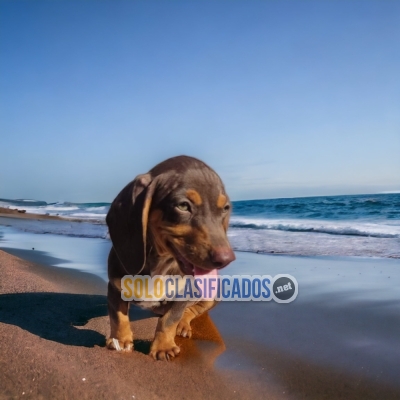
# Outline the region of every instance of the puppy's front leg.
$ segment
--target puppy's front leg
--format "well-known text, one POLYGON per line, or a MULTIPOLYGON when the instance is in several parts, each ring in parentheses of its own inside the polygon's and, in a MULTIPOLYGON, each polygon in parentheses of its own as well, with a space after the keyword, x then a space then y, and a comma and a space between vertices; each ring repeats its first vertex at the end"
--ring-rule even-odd
POLYGON ((130 327, 129 316, 129 302, 125 301, 121 298, 121 292, 110 283, 108 285, 108 308, 110 320, 111 332, 110 336, 107 340, 106 344, 109 349, 117 349, 112 339, 117 339, 122 350, 129 352, 133 350, 133 334, 130 327))
POLYGON ((177 326, 176 334, 179 336, 191 338, 192 334, 192 330, 190 325, 191 321, 201 315, 207 311, 211 310, 217 303, 215 300, 210 300, 208 301, 201 301, 185 309, 181 319, 177 326))
POLYGON ((155 337, 150 350, 150 355, 156 360, 168 360, 174 357, 180 353, 180 349, 176 344, 174 339, 176 335, 177 326, 182 317, 188 302, 180 301, 172 302, 171 308, 165 313, 165 315, 159 318, 156 330, 155 337))

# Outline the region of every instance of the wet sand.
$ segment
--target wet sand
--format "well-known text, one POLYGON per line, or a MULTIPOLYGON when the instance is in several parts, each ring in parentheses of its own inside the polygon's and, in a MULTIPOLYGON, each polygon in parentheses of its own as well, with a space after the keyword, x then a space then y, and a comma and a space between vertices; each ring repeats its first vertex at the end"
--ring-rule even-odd
POLYGON ((99 278, 67 269, 58 270, 27 262, 0 251, 0 265, 2 277, 0 288, 0 332, 2 339, 0 350, 0 398, 85 398, 158 399, 178 397, 185 398, 231 398, 237 388, 245 398, 256 396, 251 387, 232 386, 229 377, 214 370, 212 364, 218 354, 225 349, 223 343, 211 320, 199 321, 202 328, 197 330, 197 339, 206 339, 204 348, 197 348, 197 340, 179 340, 184 356, 170 363, 156 362, 147 355, 157 319, 141 313, 132 316, 135 333, 135 353, 123 354, 107 350, 104 346, 104 339, 109 329, 106 306, 105 283, 99 278))
MULTIPOLYGON (((131 311, 132 326, 135 333, 135 351, 131 354, 121 354, 104 349, 104 341, 109 329, 106 306, 106 283, 102 277, 72 269, 55 266, 61 261, 55 243, 60 247, 68 241, 64 236, 55 237, 50 249, 28 250, 9 247, 4 250, 32 261, 25 261, 0 250, 0 331, 2 339, 0 347, 0 398, 105 398, 166 399, 173 398, 248 399, 400 399, 400 319, 400 260, 348 258, 267 256, 248 253, 237 253, 237 261, 227 268, 225 273, 267 274, 290 273, 299 281, 299 295, 295 302, 288 304, 246 302, 222 302, 208 316, 196 322, 194 339, 178 339, 183 353, 170 363, 155 362, 147 355, 157 319, 135 307, 131 311)), ((76 238, 84 249, 88 239, 76 238)))

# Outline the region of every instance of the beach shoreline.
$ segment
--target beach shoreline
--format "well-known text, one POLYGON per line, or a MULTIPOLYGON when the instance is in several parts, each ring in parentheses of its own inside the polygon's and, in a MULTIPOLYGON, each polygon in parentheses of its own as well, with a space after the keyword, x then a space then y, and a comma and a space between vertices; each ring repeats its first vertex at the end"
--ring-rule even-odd
MULTIPOLYGON (((0 288, 0 331, 3 343, 0 349, 0 398, 95 398, 152 399, 171 398, 180 392, 191 398, 231 398, 234 392, 223 375, 215 372, 211 367, 212 361, 221 349, 216 351, 214 347, 221 347, 221 343, 215 343, 215 338, 210 338, 211 347, 202 352, 199 358, 193 361, 199 351, 193 342, 179 343, 188 353, 171 363, 154 362, 147 354, 158 318, 138 315, 132 324, 135 334, 135 353, 123 354, 107 350, 104 346, 109 327, 106 305, 106 284, 93 275, 71 270, 38 265, 0 251, 0 265, 2 277, 0 288)), ((250 387, 241 391, 247 396, 256 395, 250 387)))
MULTIPOLYGON (((370 338, 355 336, 355 329, 363 329, 378 322, 383 328, 372 333, 383 342, 388 340, 387 331, 393 330, 390 340, 398 334, 394 321, 390 322, 398 307, 384 317, 377 315, 368 316, 368 311, 394 301, 390 299, 370 304, 363 299, 349 301, 346 289, 336 300, 327 298, 322 306, 323 294, 332 290, 328 286, 319 293, 316 289, 327 284, 332 277, 325 276, 331 267, 346 260, 285 257, 240 253, 233 273, 246 267, 249 273, 256 273, 265 262, 271 274, 284 270, 296 276, 301 283, 299 297, 294 303, 286 305, 251 303, 222 303, 211 312, 212 321, 200 324, 197 340, 178 339, 183 353, 171 363, 155 362, 147 355, 157 319, 133 307, 131 313, 132 326, 135 333, 135 352, 128 356, 104 349, 104 341, 109 329, 106 305, 106 284, 104 280, 91 274, 67 268, 53 267, 25 261, 0 250, 1 285, 0 304, 1 309, 0 328, 6 346, 1 346, 1 396, 16 398, 24 397, 41 398, 106 398, 118 394, 120 398, 169 398, 181 392, 192 398, 265 398, 265 392, 273 399, 338 398, 371 399, 383 398, 390 399, 398 398, 400 389, 394 378, 374 373, 374 364, 379 357, 368 351, 368 343, 364 357, 360 352, 370 338), (314 273, 318 266, 321 271, 317 276, 319 281, 313 284, 313 278, 304 283, 305 270, 299 276, 295 271, 309 269, 306 275, 314 273), (347 348, 349 340, 361 342, 347 348)), ((373 260, 358 259, 352 263, 355 277, 361 269, 369 268, 373 272, 373 260)), ((384 369, 394 377, 398 371, 393 371, 393 362, 386 353, 385 358, 375 370, 384 369)), ((395 260, 384 260, 386 265, 393 270, 398 265, 395 260)), ((340 267, 339 275, 350 269, 347 264, 340 267)))
POLYGON ((61 220, 65 219, 58 216, 39 214, 27 213, 25 209, 21 208, 12 208, 0 207, 0 217, 13 218, 29 219, 40 220, 61 220))
MULTIPOLYGON (((12 208, 0 207, 0 217, 5 218, 22 219, 35 220, 39 221, 44 220, 61 221, 84 222, 88 222, 88 220, 84 218, 72 217, 45 214, 33 213, 26 212, 25 208, 12 208)), ((91 220, 90 222, 94 224, 98 224, 105 225, 105 221, 97 220, 91 220)))
MULTIPOLYGON (((283 254, 305 256, 364 256, 400 259, 400 215, 399 211, 400 197, 394 194, 344 195, 234 201, 228 233, 228 237, 234 250, 268 254, 283 254)), ((108 231, 105 219, 111 203, 76 203, 66 202, 48 203, 44 201, 28 200, 14 200, 0 199, 0 225, 9 225, 21 230, 39 233, 47 233, 84 237, 108 238, 108 231)))

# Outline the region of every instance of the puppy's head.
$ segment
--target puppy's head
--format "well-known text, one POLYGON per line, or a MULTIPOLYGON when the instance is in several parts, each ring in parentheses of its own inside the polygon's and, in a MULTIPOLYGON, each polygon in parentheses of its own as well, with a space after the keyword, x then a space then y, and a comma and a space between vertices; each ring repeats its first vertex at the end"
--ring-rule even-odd
MULTIPOLYGON (((222 268, 229 264, 235 257, 227 238, 226 233, 228 227, 231 205, 221 180, 217 174, 205 164, 197 160, 184 158, 180 163, 179 168, 176 164, 163 178, 160 174, 159 189, 154 193, 148 223, 148 229, 159 254, 171 254, 177 261, 183 273, 190 274, 205 272, 222 268)), ((157 166, 153 173, 158 171, 157 166)))
POLYGON ((114 201, 107 217, 111 239, 118 256, 123 264, 136 264, 136 274, 144 267, 146 255, 146 245, 153 245, 160 256, 173 256, 184 274, 202 274, 224 267, 236 258, 226 236, 231 208, 230 202, 220 178, 212 169, 202 162, 191 157, 179 156, 167 160, 159 164, 148 173, 137 177, 131 184, 126 187, 114 201), (142 264, 139 269, 138 262, 142 264))

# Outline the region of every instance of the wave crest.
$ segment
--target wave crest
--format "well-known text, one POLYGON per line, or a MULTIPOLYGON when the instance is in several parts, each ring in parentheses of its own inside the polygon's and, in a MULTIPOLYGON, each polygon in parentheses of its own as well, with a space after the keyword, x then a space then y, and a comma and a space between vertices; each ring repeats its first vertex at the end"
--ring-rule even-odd
POLYGON ((293 232, 308 232, 321 233, 335 235, 345 235, 371 237, 384 238, 396 238, 400 237, 400 226, 392 225, 387 225, 367 223, 363 223, 352 221, 351 225, 347 223, 323 221, 310 221, 276 220, 263 220, 241 219, 232 218, 230 225, 233 228, 243 228, 259 230, 275 230, 293 232))

